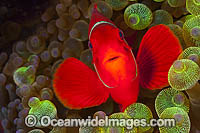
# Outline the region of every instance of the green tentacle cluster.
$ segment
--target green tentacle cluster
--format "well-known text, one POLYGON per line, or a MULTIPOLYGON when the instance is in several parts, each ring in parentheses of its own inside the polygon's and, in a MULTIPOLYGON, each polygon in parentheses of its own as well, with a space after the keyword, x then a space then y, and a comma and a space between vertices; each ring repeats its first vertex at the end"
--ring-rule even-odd
POLYGON ((190 47, 186 49, 179 55, 178 59, 189 59, 195 62, 200 66, 200 47, 190 47))
MULTIPOLYGON (((47 100, 40 101, 37 97, 33 97, 29 100, 28 104, 30 108, 29 113, 27 114, 32 115, 33 115, 38 119, 36 120, 41 121, 42 116, 48 116, 52 119, 57 117, 57 110, 55 106, 51 101, 47 100)), ((37 127, 42 127, 41 123, 37 123, 36 126, 37 127)))
POLYGON ((105 2, 107 2, 112 8, 112 9, 117 11, 120 10, 124 9, 128 4, 128 1, 126 0, 105 0, 105 2))
POLYGON ((27 67, 21 67, 17 69, 14 73, 13 78, 15 82, 18 86, 21 86, 25 84, 31 85, 35 80, 35 73, 36 71, 34 66, 32 65, 31 65, 27 67))
POLYGON ((127 7, 124 13, 124 19, 126 24, 131 28, 135 30, 142 30, 146 28, 151 24, 153 17, 151 10, 145 5, 144 4, 136 3, 137 4, 133 4, 127 7))
POLYGON ((158 115, 159 117, 163 111, 168 108, 173 107, 178 107, 184 109, 188 114, 189 110, 189 100, 185 95, 184 93, 171 88, 167 88, 169 89, 165 89, 160 92, 157 96, 155 102, 155 108, 158 115))
MULTIPOLYGON (((114 132, 119 133, 123 133, 127 130, 126 129, 125 125, 126 126, 125 124, 124 127, 119 125, 114 125, 116 126, 111 126, 107 128, 106 132, 109 133, 114 132)), ((127 114, 121 112, 119 113, 115 113, 109 116, 109 119, 127 119, 128 118, 127 114)))
POLYGON ((186 112, 182 109, 178 107, 170 107, 172 108, 168 108, 162 112, 160 118, 163 119, 175 119, 175 124, 177 125, 173 126, 164 126, 159 128, 160 132, 161 133, 189 133, 191 125, 189 116, 188 116, 187 112, 186 112))
POLYGON ((180 60, 176 60, 170 68, 168 74, 168 80, 171 87, 177 90, 186 90, 191 88, 197 83, 200 78, 200 69, 198 65, 194 62, 192 60, 186 59, 182 59, 180 60))
POLYGON ((200 47, 200 14, 199 16, 195 16, 189 19, 184 23, 183 28, 184 31, 183 34, 184 39, 187 45, 187 46, 191 46, 195 45, 199 47, 200 47))
MULTIPOLYGON (((131 105, 126 108, 124 112, 131 118, 136 119, 146 119, 146 122, 149 123, 150 119, 154 118, 153 117, 151 110, 145 105, 141 103, 135 103, 131 105)), ((141 126, 137 127, 133 127, 138 129, 137 130, 139 132, 143 132, 147 131, 152 127, 144 127, 141 126)), ((133 129, 135 130, 137 129, 133 129)))
POLYGON ((186 0, 186 7, 188 11, 189 12, 193 15, 199 15, 200 11, 200 0, 186 0))

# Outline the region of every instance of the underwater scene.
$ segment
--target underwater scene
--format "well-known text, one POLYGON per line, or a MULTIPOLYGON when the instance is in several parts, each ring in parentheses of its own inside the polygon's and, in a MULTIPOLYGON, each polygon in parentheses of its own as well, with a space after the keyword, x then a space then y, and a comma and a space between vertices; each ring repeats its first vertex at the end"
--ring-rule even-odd
POLYGON ((0 5, 0 133, 200 133, 200 0, 1 0, 0 5))

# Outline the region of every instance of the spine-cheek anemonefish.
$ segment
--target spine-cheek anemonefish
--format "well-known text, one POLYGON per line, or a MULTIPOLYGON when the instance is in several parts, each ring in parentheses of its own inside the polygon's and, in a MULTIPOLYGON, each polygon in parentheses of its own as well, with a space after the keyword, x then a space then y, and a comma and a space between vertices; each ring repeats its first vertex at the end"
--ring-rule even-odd
POLYGON ((92 52, 95 71, 92 70, 82 62, 75 58, 66 58, 59 66, 54 74, 53 85, 55 94, 61 103, 68 108, 73 109, 79 109, 97 106, 105 102, 110 95, 116 103, 122 105, 122 111, 131 104, 137 101, 139 86, 150 89, 160 89, 168 85, 168 71, 173 62, 174 62, 182 51, 179 41, 166 25, 158 25, 151 28, 147 31, 142 40, 138 52, 137 57, 135 58, 130 47, 125 40, 122 31, 116 27, 112 21, 100 14, 97 10, 97 6, 95 5, 89 26, 89 41, 88 45, 92 52))

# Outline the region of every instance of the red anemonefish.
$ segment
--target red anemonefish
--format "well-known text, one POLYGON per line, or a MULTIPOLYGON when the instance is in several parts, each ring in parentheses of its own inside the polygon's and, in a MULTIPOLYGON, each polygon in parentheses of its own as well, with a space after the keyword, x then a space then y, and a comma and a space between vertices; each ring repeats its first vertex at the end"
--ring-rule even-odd
POLYGON ((68 108, 75 109, 79 109, 91 107, 105 103, 110 94, 114 101, 122 105, 122 110, 126 108, 129 105, 137 101, 139 89, 139 85, 144 88, 153 89, 160 89, 163 87, 168 86, 168 71, 173 62, 177 59, 178 55, 183 51, 178 40, 166 25, 158 25, 153 27, 147 31, 142 40, 138 51, 137 58, 135 58, 130 47, 125 40, 122 31, 117 28, 113 22, 99 13, 96 6, 94 8, 89 26, 89 41, 88 45, 92 52, 93 58, 93 64, 96 72, 92 70, 82 62, 75 58, 66 58, 63 63, 60 64, 54 75, 53 84, 55 94, 62 104, 68 108))

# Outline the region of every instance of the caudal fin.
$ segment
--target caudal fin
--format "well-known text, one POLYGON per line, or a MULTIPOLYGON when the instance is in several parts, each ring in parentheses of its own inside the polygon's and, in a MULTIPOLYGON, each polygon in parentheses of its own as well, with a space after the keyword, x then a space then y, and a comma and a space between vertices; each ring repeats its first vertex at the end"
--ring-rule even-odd
POLYGON ((136 60, 137 60, 139 71, 139 78, 140 84, 143 88, 154 89, 159 89, 163 87, 168 86, 168 71, 172 64, 177 58, 178 56, 182 51, 181 45, 180 45, 179 41, 168 27, 164 25, 158 25, 149 29, 142 39, 137 56, 136 60))
POLYGON ((99 105, 104 102, 106 101, 109 96, 109 93, 107 89, 101 82, 95 72, 93 71, 87 66, 77 59, 75 58, 68 58, 60 65, 56 72, 54 76, 53 83, 54 91, 57 97, 62 104, 68 108, 75 109, 80 109, 99 105))

